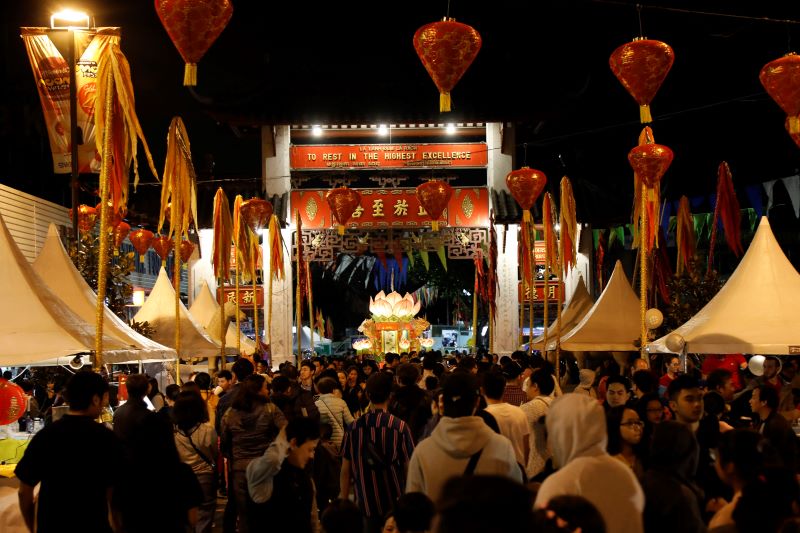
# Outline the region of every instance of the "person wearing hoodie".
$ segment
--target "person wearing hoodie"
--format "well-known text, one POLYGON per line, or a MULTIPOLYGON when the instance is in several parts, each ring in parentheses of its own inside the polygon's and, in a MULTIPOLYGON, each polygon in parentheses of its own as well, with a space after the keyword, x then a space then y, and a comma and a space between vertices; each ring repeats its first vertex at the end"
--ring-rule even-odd
POLYGON ((474 415, 479 402, 478 382, 472 374, 458 372, 447 377, 442 390, 443 416, 429 438, 419 443, 411 457, 407 475, 406 492, 422 492, 434 501, 438 501, 445 484, 451 477, 474 474, 503 476, 522 483, 522 472, 517 463, 514 447, 508 439, 492 431, 481 418, 474 415))
POLYGON ((596 373, 593 370, 584 368, 579 371, 579 383, 573 391, 574 393, 587 395, 597 400, 597 393, 593 386, 596 377, 596 373))
POLYGON ((560 495, 568 494, 582 496, 594 505, 603 517, 608 530, 617 533, 643 533, 642 514, 645 502, 641 487, 631 469, 606 453, 607 437, 605 414, 598 402, 585 395, 570 393, 557 398, 552 402, 546 418, 549 445, 554 459, 554 466, 560 469, 544 480, 537 494, 535 505, 538 509, 546 507, 550 499, 560 495))

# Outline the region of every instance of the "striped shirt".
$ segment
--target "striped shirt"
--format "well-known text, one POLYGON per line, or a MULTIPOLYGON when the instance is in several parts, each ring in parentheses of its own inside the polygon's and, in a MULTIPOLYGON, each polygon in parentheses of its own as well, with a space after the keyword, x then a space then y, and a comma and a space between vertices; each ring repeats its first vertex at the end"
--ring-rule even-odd
POLYGON ((342 457, 350 461, 356 501, 364 515, 368 517, 383 517, 390 511, 398 498, 403 494, 406 482, 406 468, 414 448, 412 434, 407 424, 400 419, 382 410, 368 412, 348 426, 342 445, 342 457), (384 469, 374 469, 364 460, 366 440, 370 440, 390 464, 384 469))
POLYGON ((519 407, 519 406, 528 401, 526 392, 518 385, 514 383, 507 383, 503 394, 502 401, 511 405, 519 407))

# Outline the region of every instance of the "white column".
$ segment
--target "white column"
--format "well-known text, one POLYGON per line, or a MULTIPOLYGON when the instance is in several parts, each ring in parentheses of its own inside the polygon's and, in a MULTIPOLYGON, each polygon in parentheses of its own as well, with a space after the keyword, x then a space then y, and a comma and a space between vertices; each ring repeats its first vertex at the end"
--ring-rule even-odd
POLYGON ((262 140, 262 156, 264 160, 263 172, 264 186, 267 196, 280 195, 289 192, 291 188, 290 171, 290 131, 288 125, 279 125, 277 126, 265 126, 261 128, 262 140))
POLYGON ((591 257, 593 253, 592 231, 590 226, 587 224, 578 223, 578 249, 576 265, 567 275, 564 280, 565 286, 565 291, 564 302, 569 302, 573 295, 578 282, 579 278, 583 278, 588 291, 592 294, 593 274, 591 266, 591 257))
POLYGON ((496 229, 498 241, 498 258, 497 273, 499 284, 496 302, 497 306, 494 340, 494 352, 503 355, 507 355, 519 348, 518 341, 519 319, 517 250, 518 244, 518 225, 508 225, 508 234, 504 235, 505 230, 503 225, 497 225, 496 229), (504 236, 506 241, 505 252, 503 248, 504 236))

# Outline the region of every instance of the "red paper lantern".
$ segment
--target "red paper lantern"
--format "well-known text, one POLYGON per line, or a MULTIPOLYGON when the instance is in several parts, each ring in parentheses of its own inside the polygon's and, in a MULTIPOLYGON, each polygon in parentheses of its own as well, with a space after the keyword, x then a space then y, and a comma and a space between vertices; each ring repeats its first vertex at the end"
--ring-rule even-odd
POLYGON ((140 263, 144 263, 146 252, 150 247, 154 237, 153 232, 142 228, 138 228, 129 234, 129 239, 139 255, 140 263))
POLYGON ((440 93, 440 112, 449 112, 451 108, 451 100, 450 93, 474 60, 480 50, 482 42, 480 35, 475 29, 468 25, 456 22, 454 18, 444 18, 443 20, 425 25, 417 30, 413 38, 413 45, 419 57, 440 93))
POLYGON ((435 180, 431 180, 416 187, 416 197, 431 219, 432 220, 431 227, 433 231, 438 231, 438 222, 452 195, 452 189, 446 182, 435 180))
POLYGON ((344 235, 345 226, 355 210, 359 207, 361 200, 360 194, 355 190, 345 187, 338 187, 327 192, 325 198, 338 225, 338 234, 344 235))
POLYGON ((26 410, 27 406, 27 400, 24 392, 21 387, 7 380, 0 378, 0 426, 10 424, 22 417, 26 410))
POLYGON ((240 209, 240 213, 248 227, 255 233, 266 225, 273 213, 273 207, 270 201, 258 198, 251 198, 242 203, 240 209))
POLYGON ((131 228, 129 224, 123 221, 122 221, 114 227, 113 231, 115 250, 115 255, 129 233, 131 228))
POLYGON ((195 86, 197 82, 197 64, 227 25, 231 18, 233 10, 232 3, 228 0, 155 0, 155 9, 166 31, 185 62, 184 86, 195 86))
POLYGON ((518 170, 510 172, 506 178, 506 183, 511 194, 523 210, 523 218, 526 222, 530 220, 530 210, 544 189, 547 182, 546 175, 541 171, 525 166, 518 170))
POLYGON ((187 264, 194 250, 195 246, 193 243, 187 240, 182 240, 180 244, 180 248, 179 253, 181 261, 187 264))
POLYGON ((609 59, 609 64, 613 73, 640 106, 640 119, 643 124, 652 122, 649 106, 670 70, 674 61, 674 52, 669 45, 661 41, 638 38, 617 48, 611 55, 609 59))
POLYGON ((630 151, 628 157, 629 162, 635 173, 640 177, 647 187, 654 188, 659 182, 673 160, 673 153, 671 149, 665 146, 654 143, 638 145, 630 151))
POLYGON ((174 246, 173 240, 166 236, 162 235, 157 237, 153 239, 152 246, 156 252, 158 256, 162 259, 162 265, 167 259, 174 246))
MULTIPOLYGON (((111 205, 111 202, 108 202, 108 207, 109 211, 108 218, 109 216, 108 222, 109 228, 113 228, 117 226, 122 220, 126 213, 126 209, 122 208, 117 212, 113 212, 111 205)), ((96 212, 97 216, 97 220, 100 220, 101 214, 102 203, 98 203, 95 207, 96 212)))
POLYGON ((790 53, 766 64, 760 72, 759 78, 766 91, 770 96, 784 111, 788 116, 788 130, 790 134, 800 134, 800 83, 800 57, 794 53, 790 53))
MULTIPOLYGON (((99 214, 96 208, 83 204, 78 207, 78 227, 81 232, 90 232, 94 227, 97 221, 98 215, 99 214)), ((72 219, 72 208, 69 212, 70 219, 72 219)))

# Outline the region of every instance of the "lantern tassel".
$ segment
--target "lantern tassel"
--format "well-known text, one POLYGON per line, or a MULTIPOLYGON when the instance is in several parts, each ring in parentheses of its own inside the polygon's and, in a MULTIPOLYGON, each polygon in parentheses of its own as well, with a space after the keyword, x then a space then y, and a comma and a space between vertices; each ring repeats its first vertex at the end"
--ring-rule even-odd
POLYGON ((439 231, 439 225, 437 220, 432 220, 431 224, 431 228, 433 232, 439 231))
POLYGON ((451 97, 449 92, 440 92, 440 112, 451 112, 451 97))
POLYGON ((185 65, 183 85, 186 86, 192 86, 192 87, 197 85, 197 63, 186 63, 185 65))
POLYGON ((794 135, 800 133, 800 116, 788 116, 788 129, 790 134, 794 135))
POLYGON ((640 105, 640 122, 643 124, 648 124, 652 122, 652 118, 650 108, 648 104, 643 104, 645 105, 640 105))

